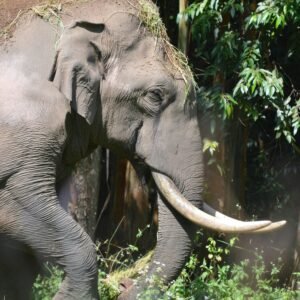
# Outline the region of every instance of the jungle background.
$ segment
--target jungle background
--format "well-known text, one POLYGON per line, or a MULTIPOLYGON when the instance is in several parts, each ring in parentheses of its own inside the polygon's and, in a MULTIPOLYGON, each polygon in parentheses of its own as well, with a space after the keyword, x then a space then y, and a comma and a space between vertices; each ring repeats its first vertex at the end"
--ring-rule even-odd
MULTIPOLYGON (((216 208, 232 216, 242 219, 256 219, 287 220, 287 225, 277 232, 258 235, 240 235, 225 260, 229 264, 239 263, 245 258, 255 258, 258 252, 267 268, 280 258, 281 263, 276 284, 287 284, 296 288, 297 282, 291 274, 299 271, 300 229, 299 225, 300 195, 299 173, 300 169, 299 149, 300 105, 300 0, 156 0, 160 13, 172 43, 185 53, 194 72, 197 85, 199 116, 201 122, 206 173, 205 200, 216 208)), ((154 246, 157 226, 157 213, 152 179, 141 183, 129 162, 104 149, 98 148, 92 155, 78 164, 65 192, 70 198, 69 210, 77 220, 98 243, 99 253, 108 258, 107 252, 119 253, 120 249, 128 249, 128 245, 135 245, 135 257, 145 253, 154 246)), ((196 251, 198 257, 208 257, 213 254, 213 258, 218 262, 218 252, 232 244, 232 237, 203 231, 196 251), (210 240, 206 243, 207 236, 214 236, 217 246, 210 240)), ((34 6, 41 8, 45 1, 2 0, 0 13, 1 37, 7 28, 22 9, 34 6)), ((66 1, 46 1, 53 11, 66 1)))

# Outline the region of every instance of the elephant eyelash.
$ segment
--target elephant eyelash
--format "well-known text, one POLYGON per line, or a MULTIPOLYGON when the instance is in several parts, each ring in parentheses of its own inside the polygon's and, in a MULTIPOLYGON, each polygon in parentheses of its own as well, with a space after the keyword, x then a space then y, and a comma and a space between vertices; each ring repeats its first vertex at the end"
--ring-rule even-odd
POLYGON ((162 99, 162 92, 159 90, 152 90, 148 92, 149 97, 150 97, 155 101, 160 101, 161 103, 162 99))

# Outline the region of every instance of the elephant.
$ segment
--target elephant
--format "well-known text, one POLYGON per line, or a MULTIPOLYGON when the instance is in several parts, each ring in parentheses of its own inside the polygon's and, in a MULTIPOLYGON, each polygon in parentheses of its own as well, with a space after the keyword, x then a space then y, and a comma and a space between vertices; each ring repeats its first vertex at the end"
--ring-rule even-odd
POLYGON ((139 11, 140 5, 149 5, 156 11, 155 7, 150 0, 120 1, 97 0, 82 6, 82 10, 68 19, 69 25, 65 27, 59 40, 49 77, 25 74, 17 68, 5 68, 0 80, 0 233, 26 245, 39 257, 50 259, 62 267, 65 273, 64 281, 54 299, 98 299, 97 288, 97 267, 95 247, 91 239, 60 205, 55 187, 66 178, 75 163, 86 156, 99 144, 129 159, 140 175, 150 171, 156 184, 158 193, 159 227, 157 235, 157 244, 146 274, 142 277, 122 295, 122 299, 136 299, 146 286, 146 278, 162 273, 164 282, 169 282, 178 276, 190 253, 192 242, 197 226, 224 232, 263 232, 281 227, 286 222, 256 221, 246 222, 233 219, 215 210, 203 201, 203 170, 202 147, 194 80, 189 68, 180 61, 176 52, 164 36, 157 36, 143 20, 139 11))

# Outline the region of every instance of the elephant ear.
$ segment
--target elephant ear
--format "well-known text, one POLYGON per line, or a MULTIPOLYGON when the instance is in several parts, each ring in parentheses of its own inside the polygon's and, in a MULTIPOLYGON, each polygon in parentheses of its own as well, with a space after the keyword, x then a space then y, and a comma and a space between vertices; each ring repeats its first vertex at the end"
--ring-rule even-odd
POLYGON ((98 107, 100 103, 100 81, 104 75, 104 71, 99 42, 104 28, 103 24, 92 23, 85 21, 78 21, 66 29, 60 41, 51 73, 49 78, 70 101, 73 109, 80 115, 91 125, 95 118, 98 107))

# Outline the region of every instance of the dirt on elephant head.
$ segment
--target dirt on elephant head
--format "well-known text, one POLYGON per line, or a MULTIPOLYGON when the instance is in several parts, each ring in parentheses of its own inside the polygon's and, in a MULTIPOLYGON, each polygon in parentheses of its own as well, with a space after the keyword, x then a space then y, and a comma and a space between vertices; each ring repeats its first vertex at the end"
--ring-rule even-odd
POLYGON ((14 30, 19 21, 21 16, 28 12, 30 12, 46 20, 51 22, 51 17, 55 16, 56 18, 60 14, 63 5, 86 2, 89 0, 0 0, 0 38, 6 35, 6 37, 10 35, 14 30))
POLYGON ((5 27, 11 23, 17 17, 20 12, 26 10, 35 5, 41 4, 42 3, 46 1, 42 0, 0 0, 0 29, 5 27))

